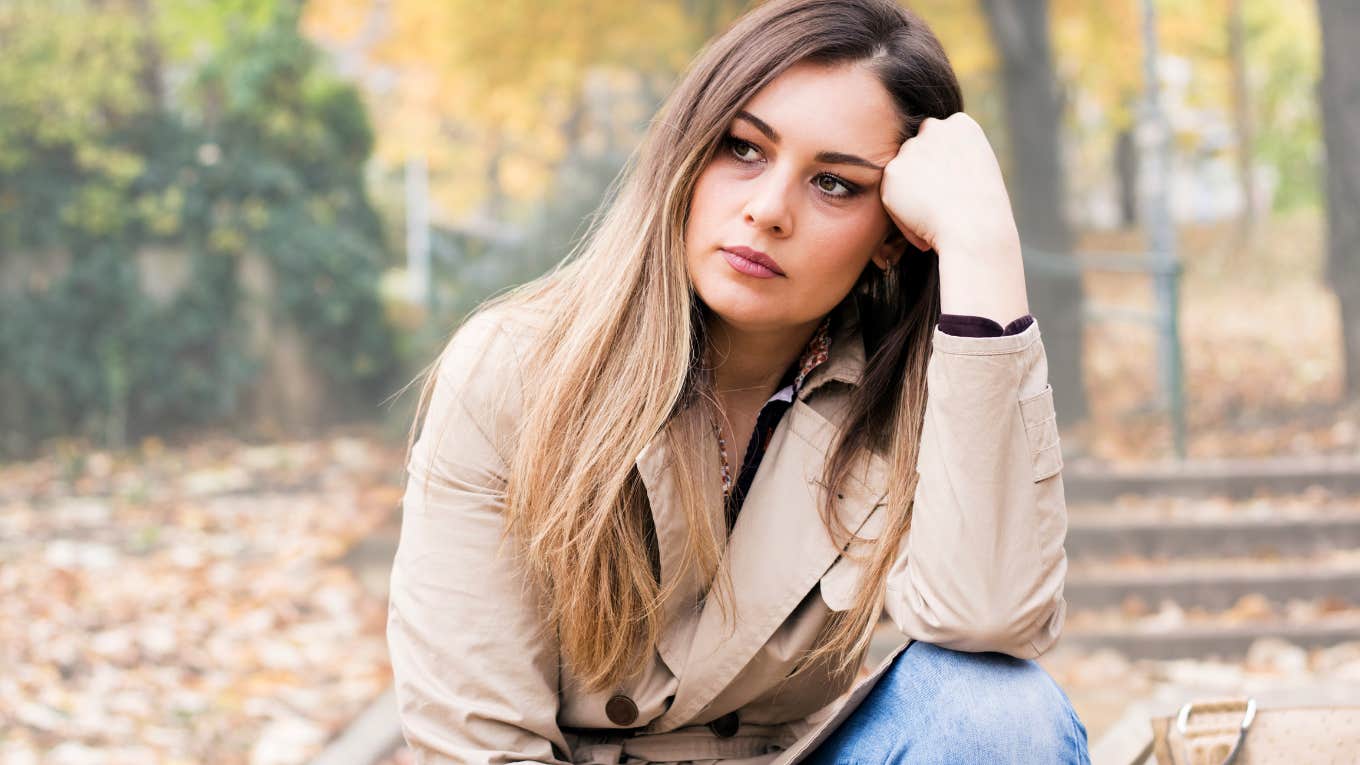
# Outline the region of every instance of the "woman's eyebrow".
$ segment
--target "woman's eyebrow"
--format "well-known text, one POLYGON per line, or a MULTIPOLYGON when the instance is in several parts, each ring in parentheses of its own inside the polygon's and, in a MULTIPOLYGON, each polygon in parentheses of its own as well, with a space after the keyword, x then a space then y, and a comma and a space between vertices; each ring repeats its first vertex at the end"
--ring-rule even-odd
MULTIPOLYGON (((822 151, 815 156, 815 161, 833 164, 847 164, 861 166, 882 172, 883 167, 855 155, 840 152, 822 151)), ((749 112, 741 110, 734 117, 746 120, 762 133, 773 143, 777 144, 781 141, 779 134, 770 125, 749 112)))

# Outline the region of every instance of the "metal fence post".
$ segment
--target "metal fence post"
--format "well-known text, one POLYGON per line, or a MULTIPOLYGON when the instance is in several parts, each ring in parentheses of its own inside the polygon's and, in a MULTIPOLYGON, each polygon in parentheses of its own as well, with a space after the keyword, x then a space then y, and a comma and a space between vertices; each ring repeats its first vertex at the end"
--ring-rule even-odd
POLYGON ((1169 125, 1160 103, 1160 85, 1157 68, 1158 47, 1155 3, 1151 0, 1143 0, 1144 20, 1143 28, 1144 50, 1145 98, 1143 103, 1144 133, 1150 136, 1152 159, 1148 166, 1153 170, 1146 199, 1159 319, 1159 366, 1172 424, 1174 449, 1178 458, 1184 459, 1187 451, 1179 333, 1178 284, 1180 268, 1169 204, 1171 162, 1169 125))

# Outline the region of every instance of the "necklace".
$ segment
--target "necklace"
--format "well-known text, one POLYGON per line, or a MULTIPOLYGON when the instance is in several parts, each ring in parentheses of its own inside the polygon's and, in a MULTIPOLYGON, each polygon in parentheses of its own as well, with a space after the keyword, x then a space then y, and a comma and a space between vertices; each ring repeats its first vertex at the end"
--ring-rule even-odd
MULTIPOLYGON (((803 381, 810 372, 829 357, 831 316, 827 315, 819 326, 800 358, 798 371, 792 384, 793 395, 797 395, 803 381)), ((726 441, 716 417, 711 417, 711 422, 718 445, 721 466, 722 492, 725 500, 729 497, 733 488, 733 479, 726 441)))
POLYGON ((713 425, 718 444, 721 463, 722 490, 724 498, 728 497, 731 491, 732 485, 732 479, 730 466, 726 446, 726 442, 722 434, 720 426, 714 420, 713 425))

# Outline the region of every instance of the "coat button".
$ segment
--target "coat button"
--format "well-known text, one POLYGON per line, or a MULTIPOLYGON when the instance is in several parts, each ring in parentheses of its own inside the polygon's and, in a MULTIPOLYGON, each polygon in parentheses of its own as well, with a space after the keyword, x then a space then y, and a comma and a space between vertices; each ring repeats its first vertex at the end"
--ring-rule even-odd
POLYGON ((716 735, 723 738, 728 738, 734 736, 738 731, 740 722, 738 712, 732 711, 708 723, 709 729, 716 735))
POLYGON ((617 725, 624 726, 630 725, 638 719, 638 709, 634 701, 626 695, 618 694, 609 699, 604 707, 609 720, 617 725))

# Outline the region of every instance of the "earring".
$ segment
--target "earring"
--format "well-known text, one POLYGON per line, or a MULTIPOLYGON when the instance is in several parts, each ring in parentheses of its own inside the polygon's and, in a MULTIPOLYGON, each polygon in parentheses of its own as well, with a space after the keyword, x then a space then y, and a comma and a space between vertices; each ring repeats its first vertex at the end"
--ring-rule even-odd
POLYGON ((898 277, 892 263, 890 263, 885 267, 883 267, 878 275, 880 282, 886 287, 890 287, 895 284, 898 277))

